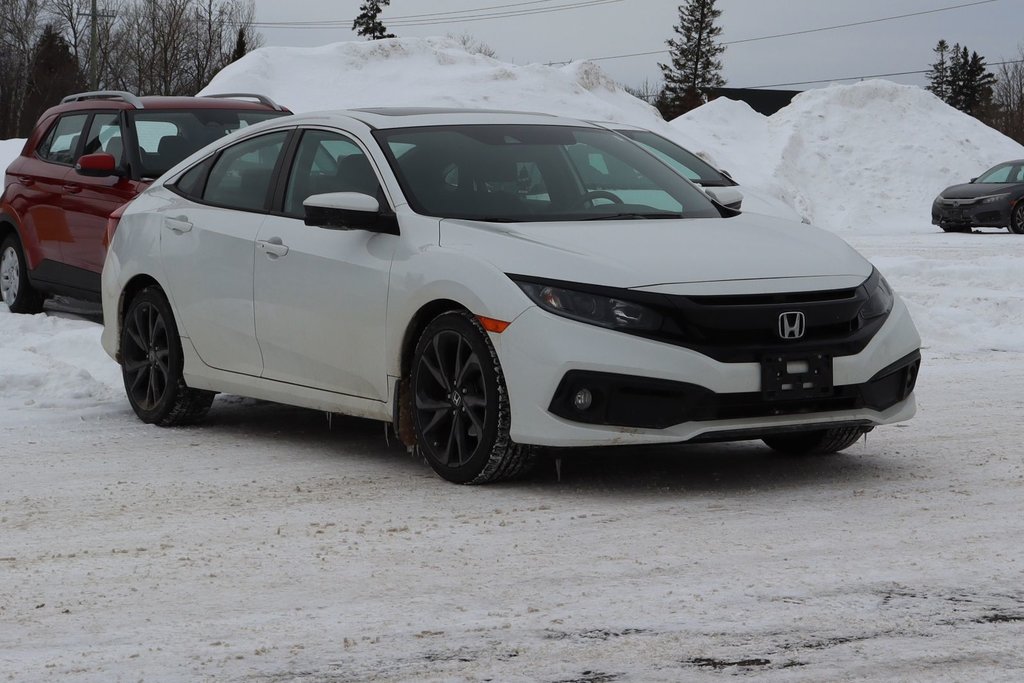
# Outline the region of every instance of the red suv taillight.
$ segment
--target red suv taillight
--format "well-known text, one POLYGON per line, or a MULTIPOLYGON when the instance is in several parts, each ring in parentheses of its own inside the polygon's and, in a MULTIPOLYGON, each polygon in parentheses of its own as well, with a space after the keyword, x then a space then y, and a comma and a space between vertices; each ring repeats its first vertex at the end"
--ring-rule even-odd
POLYGON ((131 202, 127 202, 119 207, 109 215, 107 220, 104 238, 104 248, 108 250, 112 241, 120 220, 125 210, 131 202))

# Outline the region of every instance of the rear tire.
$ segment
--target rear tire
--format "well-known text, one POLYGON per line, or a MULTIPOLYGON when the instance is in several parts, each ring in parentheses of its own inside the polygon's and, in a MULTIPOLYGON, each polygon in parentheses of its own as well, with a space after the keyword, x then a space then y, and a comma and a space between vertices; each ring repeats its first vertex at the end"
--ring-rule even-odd
POLYGON ((416 346, 412 360, 410 385, 413 423, 418 451, 439 476, 456 484, 480 484, 513 478, 524 473, 531 463, 532 453, 530 447, 514 443, 509 436, 510 408, 507 390, 497 355, 486 333, 476 318, 466 311, 452 311, 436 317, 424 330, 416 346))
POLYGON ((19 239, 16 235, 12 234, 2 241, 0 248, 0 297, 8 306, 13 313, 30 314, 40 313, 43 309, 44 296, 32 287, 28 277, 27 264, 19 239))
POLYGON ((1010 232, 1024 235, 1024 198, 1018 200, 1018 202, 1011 214, 1009 225, 1010 232))
POLYGON ((790 455, 823 455, 836 453, 850 447, 857 442, 867 430, 860 427, 840 427, 829 429, 790 434, 784 434, 769 436, 763 438, 764 443, 775 451, 790 455))
POLYGON ((122 373, 127 396, 134 411, 143 422, 164 426, 176 426, 194 423, 204 417, 213 402, 215 393, 189 388, 183 378, 183 354, 179 336, 170 306, 160 288, 150 286, 144 289, 131 300, 122 322, 120 350, 122 373))

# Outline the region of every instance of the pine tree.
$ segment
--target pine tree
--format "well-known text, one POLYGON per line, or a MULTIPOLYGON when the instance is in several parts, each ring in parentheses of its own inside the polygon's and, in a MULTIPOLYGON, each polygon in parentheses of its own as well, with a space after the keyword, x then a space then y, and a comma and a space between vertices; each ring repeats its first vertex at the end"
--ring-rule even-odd
POLYGON ((233 62, 238 60, 245 56, 248 52, 248 48, 244 28, 239 28, 237 36, 236 44, 231 56, 231 61, 233 62))
POLYGON ((931 69, 927 75, 929 82, 928 90, 944 101, 948 102, 950 91, 950 86, 949 63, 948 57, 950 50, 948 43, 944 39, 940 39, 936 46, 933 50, 937 57, 937 61, 931 65, 931 69))
POLYGON ((52 24, 47 24, 34 47, 28 77, 28 89, 24 99, 21 119, 26 128, 22 132, 23 136, 43 111, 58 102, 63 95, 83 89, 84 81, 77 61, 68 42, 60 35, 57 28, 52 24))
POLYGON ((946 102, 962 112, 976 116, 985 113, 991 105, 995 76, 988 70, 984 59, 976 52, 971 52, 968 47, 955 44, 949 66, 949 90, 946 102))
POLYGON ((390 0, 365 0, 360 7, 360 12, 353 22, 352 28, 358 35, 366 37, 370 40, 376 40, 397 37, 389 32, 379 18, 382 8, 390 5, 390 0))
POLYGON ((723 12, 715 7, 716 0, 688 0, 687 4, 678 6, 680 21, 674 29, 678 37, 666 41, 670 49, 671 64, 659 64, 665 79, 665 86, 658 100, 658 106, 665 118, 672 118, 704 103, 710 89, 723 86, 725 82, 721 75, 722 64, 718 57, 726 48, 716 41, 722 30, 715 22, 723 12))

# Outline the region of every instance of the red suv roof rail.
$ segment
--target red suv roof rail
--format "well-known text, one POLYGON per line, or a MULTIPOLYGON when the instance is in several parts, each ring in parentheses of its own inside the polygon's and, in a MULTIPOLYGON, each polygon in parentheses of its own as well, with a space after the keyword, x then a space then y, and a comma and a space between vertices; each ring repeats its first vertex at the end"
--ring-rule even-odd
POLYGON ((253 99, 278 111, 286 111, 285 108, 278 104, 270 98, 264 95, 251 93, 225 93, 221 94, 215 94, 203 95, 200 97, 213 98, 238 99, 253 99))
POLYGON ((95 91, 79 93, 67 96, 61 100, 61 104, 81 101, 93 99, 117 99, 125 101, 139 109, 143 109, 144 105, 141 99, 136 95, 126 91, 104 90, 100 91, 95 91))

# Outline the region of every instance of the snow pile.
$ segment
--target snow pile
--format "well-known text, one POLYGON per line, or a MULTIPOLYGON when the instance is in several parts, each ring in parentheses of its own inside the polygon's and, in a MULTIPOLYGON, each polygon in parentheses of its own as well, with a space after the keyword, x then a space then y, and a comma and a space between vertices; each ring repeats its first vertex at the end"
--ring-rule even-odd
POLYGON ((0 170, 4 170, 20 153, 25 143, 25 139, 9 139, 7 140, 0 140, 0 170))
POLYGON ((465 51, 457 42, 444 38, 405 38, 389 40, 336 43, 314 48, 269 47, 256 50, 222 70, 200 94, 227 92, 255 92, 265 94, 298 113, 327 109, 390 106, 464 107, 534 111, 595 120, 623 121, 648 126, 665 126, 655 108, 630 95, 593 63, 579 62, 558 68, 534 64, 519 66, 465 51))
POLYGON ((119 367, 103 352, 99 342, 101 328, 92 323, 47 315, 12 315, 6 305, 0 303, 0 384, 0 410, 86 406, 113 401, 124 403, 124 393, 119 367))
POLYGON ((671 122, 677 130, 704 143, 723 166, 733 171, 738 181, 784 197, 815 224, 837 231, 930 232, 930 206, 936 194, 947 186, 969 180, 1000 161, 1024 156, 1024 147, 972 117, 955 110, 925 90, 876 79, 847 86, 836 86, 803 92, 790 105, 771 117, 761 116, 742 103, 718 99, 671 122))

